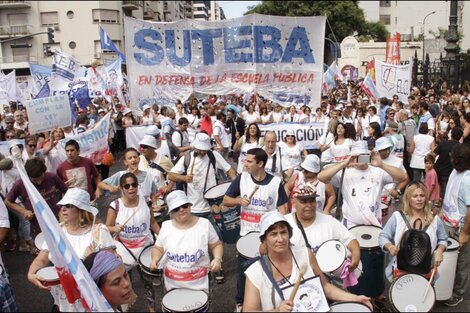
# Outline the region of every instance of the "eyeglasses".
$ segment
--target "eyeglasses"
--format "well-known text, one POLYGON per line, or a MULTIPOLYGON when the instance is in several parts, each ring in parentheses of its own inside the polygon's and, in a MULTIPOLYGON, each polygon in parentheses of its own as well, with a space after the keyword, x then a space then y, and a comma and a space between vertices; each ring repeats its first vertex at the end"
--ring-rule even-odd
POLYGON ((14 136, 9 135, 11 136, 7 136, 4 138, 9 139, 14 139, 14 136))
POLYGON ((394 115, 396 113, 394 112, 389 112, 388 115, 394 115))
POLYGON ((32 148, 36 148, 36 144, 28 144, 28 147, 32 148))
POLYGON ((146 145, 145 145, 141 145, 139 146, 143 149, 147 149, 151 147, 146 145))
POLYGON ((8 125, 14 124, 14 122, 4 122, 8 125))
POLYGON ((181 210, 179 209, 187 209, 189 206, 189 204, 187 203, 183 205, 172 210, 172 212, 177 212, 181 210))
POLYGON ((138 183, 136 182, 134 182, 134 183, 122 185, 123 188, 127 190, 131 188, 132 186, 132 188, 136 188, 138 187, 138 183))
POLYGON ((286 139, 288 137, 295 138, 295 136, 293 135, 286 135, 286 139))
POLYGON ((74 208, 76 207, 72 204, 66 204, 64 205, 62 206, 69 209, 74 208))

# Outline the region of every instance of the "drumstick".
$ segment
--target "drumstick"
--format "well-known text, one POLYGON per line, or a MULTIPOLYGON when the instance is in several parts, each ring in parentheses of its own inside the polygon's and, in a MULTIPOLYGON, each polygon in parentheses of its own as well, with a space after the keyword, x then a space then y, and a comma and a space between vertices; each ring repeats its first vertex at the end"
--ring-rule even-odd
POLYGON ((307 264, 305 263, 303 263, 300 268, 299 271, 298 276, 293 289, 289 298, 292 303, 296 294, 300 284, 302 277, 305 273, 307 269, 307 264))
POLYGON ((435 266, 432 271, 431 276, 426 287, 422 300, 422 302, 424 302, 430 287, 437 268, 435 266))
POLYGON ((251 201, 251 199, 258 190, 259 189, 259 185, 256 185, 254 189, 250 195, 248 199, 250 199, 251 201))
POLYGON ((122 225, 123 226, 125 226, 132 218, 138 211, 136 208, 135 210, 131 215, 122 225))
POLYGON ((196 155, 194 155, 193 162, 192 166, 191 167, 190 175, 193 175, 193 172, 195 164, 196 158, 195 159, 196 155))

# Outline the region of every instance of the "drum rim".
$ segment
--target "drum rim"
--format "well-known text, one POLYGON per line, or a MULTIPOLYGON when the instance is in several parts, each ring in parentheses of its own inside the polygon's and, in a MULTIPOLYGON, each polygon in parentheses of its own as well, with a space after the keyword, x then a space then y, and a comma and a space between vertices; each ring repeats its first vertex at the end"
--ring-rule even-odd
MULTIPOLYGON (((244 236, 240 236, 237 240, 236 244, 235 245, 236 250, 238 254, 239 255, 247 260, 250 260, 256 257, 258 256, 253 257, 249 257, 241 253, 238 248, 238 242, 243 238, 244 238, 253 233, 255 234, 259 234, 260 232, 255 231, 251 231, 244 236)), ((259 237, 258 235, 258 239, 259 241, 259 237)), ((261 245, 261 240, 260 243, 261 245)), ((258 250, 259 252, 259 249, 258 250)))
MULTIPOLYGON (((351 232, 352 229, 360 227, 372 227, 380 229, 382 232, 383 228, 375 225, 355 225, 347 230, 351 232)), ((360 250, 369 251, 383 250, 380 247, 380 245, 372 247, 361 247, 360 245, 360 250)), ((358 242, 360 241, 356 238, 356 239, 358 242)))
POLYGON ((445 252, 449 252, 458 250, 459 248, 459 241, 453 238, 450 237, 446 240, 449 242, 450 240, 454 240, 457 244, 457 246, 453 248, 449 248, 449 245, 445 252))
POLYGON ((201 292, 205 294, 207 298, 206 303, 200 307, 194 310, 188 311, 191 312, 200 311, 204 308, 209 307, 210 303, 210 298, 209 293, 203 290, 197 290, 186 288, 172 288, 165 293, 161 299, 162 310, 164 308, 168 310, 170 311, 168 312, 189 312, 187 311, 176 311, 171 309, 164 305, 163 300, 166 295, 171 292, 175 290, 186 290, 198 292, 201 292))
POLYGON ((316 254, 315 252, 315 256, 317 259, 317 264, 318 262, 317 254, 321 247, 328 242, 333 241, 335 241, 341 243, 345 249, 344 250, 344 259, 342 263, 336 268, 330 271, 327 271, 327 273, 332 273, 336 271, 342 267, 347 258, 347 248, 341 241, 334 239, 329 239, 331 240, 324 241, 318 248, 316 254))
POLYGON ((41 231, 40 233, 38 233, 34 239, 34 243, 36 247, 36 248, 41 249, 42 247, 43 246, 39 247, 38 247, 36 240, 37 237, 38 239, 39 235, 41 235, 43 239, 43 244, 45 240, 44 235, 41 231))
MULTIPOLYGON (((418 274, 409 273, 400 276, 395 280, 392 282, 389 288, 389 301, 392 305, 393 308, 398 312, 400 312, 400 309, 396 307, 394 303, 393 304, 392 295, 393 287, 397 281, 401 279, 403 277, 409 275, 418 276, 422 278, 427 281, 429 281, 427 279, 422 276, 418 274)), ((428 293, 428 295, 431 291, 434 295, 434 300, 432 305, 428 312, 432 311, 436 303, 436 294, 435 289, 432 285, 431 287, 433 288, 429 288, 428 293)), ((422 298, 421 294, 420 296, 420 300, 422 298)))
POLYGON ((51 279, 43 276, 38 273, 41 271, 51 271, 47 269, 50 268, 56 268, 53 266, 47 266, 40 269, 35 273, 38 274, 43 277, 45 282, 50 283, 59 282, 60 284, 60 279, 57 273, 57 270, 55 270, 56 274, 57 274, 57 278, 51 279))
POLYGON ((207 191, 203 194, 203 198, 207 200, 211 200, 220 198, 224 196, 226 194, 224 194, 221 196, 216 197, 212 198, 207 198, 205 195, 210 191, 215 188, 219 186, 221 186, 225 184, 230 184, 233 182, 224 182, 220 184, 218 184, 216 185, 206 190, 207 191))
POLYGON ((149 245, 145 247, 144 248, 139 255, 138 260, 137 259, 139 266, 143 268, 142 270, 146 269, 146 274, 147 272, 148 270, 148 274, 154 273, 156 272, 151 272, 149 267, 145 266, 141 261, 141 257, 144 251, 146 251, 149 247, 153 247, 154 245, 155 244, 150 244, 152 245, 149 245))
POLYGON ((360 302, 354 301, 343 301, 341 302, 336 302, 334 303, 329 305, 330 307, 342 304, 356 304, 366 307, 369 311, 370 312, 374 312, 372 311, 371 311, 369 307, 365 304, 360 302))

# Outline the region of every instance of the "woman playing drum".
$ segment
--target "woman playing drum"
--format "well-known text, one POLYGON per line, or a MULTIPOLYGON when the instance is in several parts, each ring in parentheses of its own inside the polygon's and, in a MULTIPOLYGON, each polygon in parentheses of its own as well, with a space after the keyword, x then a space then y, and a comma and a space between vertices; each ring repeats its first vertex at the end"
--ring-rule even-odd
MULTIPOLYGON (((431 240, 432 251, 434 254, 434 267, 438 267, 441 263, 443 259, 443 254, 446 249, 448 236, 447 235, 442 220, 437 216, 433 216, 431 210, 428 200, 427 190, 423 183, 419 182, 408 186, 404 193, 403 205, 404 207, 403 211, 410 224, 413 225, 416 219, 420 219, 423 223, 423 230, 427 226, 427 232, 431 240)), ((395 212, 384 227, 379 237, 379 243, 383 250, 390 253, 391 258, 386 270, 386 275, 389 281, 404 273, 400 273, 396 267, 396 257, 398 253, 400 240, 402 236, 407 229, 407 227, 400 212, 395 212)))
MULTIPOLYGON (((98 223, 94 223, 98 210, 90 205, 90 196, 87 192, 79 188, 71 188, 66 193, 62 199, 58 204, 61 208, 59 215, 62 229, 78 256, 83 259, 90 253, 106 249, 113 252, 115 248, 114 242, 107 228, 102 224, 98 223)), ((70 311, 74 311, 75 307, 70 306, 60 285, 49 287, 45 285, 45 277, 41 277, 37 273, 40 269, 45 268, 49 263, 49 252, 46 244, 43 244, 41 251, 31 264, 27 276, 29 281, 34 285, 41 289, 50 290, 54 298, 56 304, 62 312, 70 311)))
POLYGON ((164 222, 152 252, 152 261, 150 267, 151 270, 155 270, 160 267, 164 267, 164 275, 165 289, 168 291, 174 288, 182 288, 208 291, 209 284, 208 277, 208 271, 217 272, 221 269, 223 253, 223 247, 214 228, 208 220, 204 218, 200 218, 191 214, 191 204, 183 191, 176 190, 167 195, 167 206, 172 219, 164 222), (209 250, 213 257, 211 262, 209 256, 209 250))
POLYGON ((307 279, 315 275, 320 276, 321 284, 327 299, 339 301, 347 301, 362 302, 372 308, 368 297, 362 296, 354 295, 342 290, 327 282, 323 276, 314 255, 306 248, 290 248, 290 238, 292 235, 292 228, 284 217, 277 211, 272 211, 263 215, 260 222, 260 239, 266 250, 267 267, 271 268, 272 277, 278 286, 273 286, 273 284, 263 268, 261 260, 252 264, 245 273, 247 277, 246 281, 244 302, 243 307, 244 312, 275 310, 282 312, 292 311, 293 307, 293 302, 289 299, 282 301, 280 296, 274 289, 282 288, 286 286, 292 286, 297 278, 298 274, 301 272, 300 267, 306 266, 306 271, 302 276, 307 279))

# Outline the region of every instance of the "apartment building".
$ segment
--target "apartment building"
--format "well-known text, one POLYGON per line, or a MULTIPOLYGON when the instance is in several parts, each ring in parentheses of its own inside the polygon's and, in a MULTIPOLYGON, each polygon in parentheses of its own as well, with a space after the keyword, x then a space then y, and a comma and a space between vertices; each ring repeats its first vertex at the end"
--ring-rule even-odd
MULTIPOLYGON (((16 69, 18 76, 29 75, 29 63, 51 65, 52 57, 46 52, 56 48, 77 58, 82 65, 89 65, 93 58, 103 57, 108 59, 117 58, 113 52, 101 50, 99 34, 99 26, 101 26, 121 51, 125 51, 124 46, 125 42, 123 26, 123 16, 130 16, 140 19, 169 22, 189 18, 195 18, 194 9, 197 1, 49 1, 16 1, 0 1, 0 70, 7 70, 16 69), (47 28, 54 28, 54 43, 48 43, 47 28), (26 38, 20 37, 38 33, 44 33, 26 38), (9 41, 13 38, 22 38, 17 40, 9 41)), ((223 13, 215 1, 201 1, 208 2, 207 20, 224 18, 223 13)))

